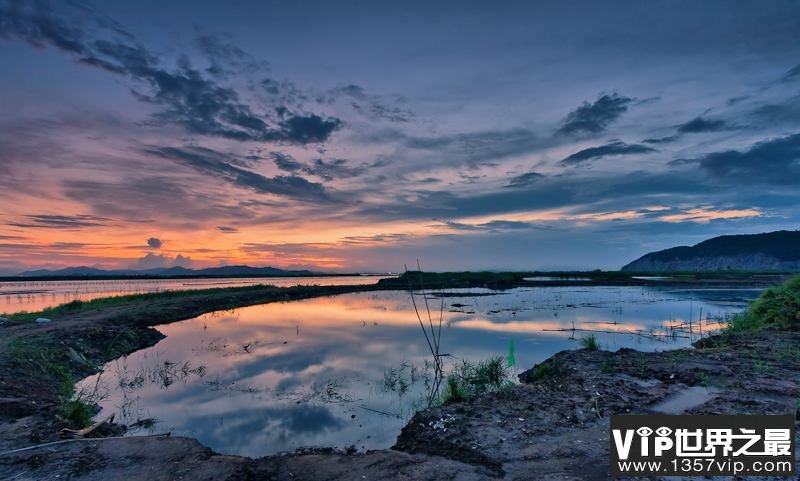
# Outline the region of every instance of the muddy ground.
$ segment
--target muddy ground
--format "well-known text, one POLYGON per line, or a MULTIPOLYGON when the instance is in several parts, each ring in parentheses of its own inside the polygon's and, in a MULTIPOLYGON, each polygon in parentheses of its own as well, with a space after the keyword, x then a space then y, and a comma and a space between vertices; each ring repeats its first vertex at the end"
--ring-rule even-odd
POLYGON ((618 413, 775 414, 795 413, 800 399, 800 332, 766 332, 719 336, 705 340, 696 348, 646 354, 628 349, 613 352, 582 350, 561 352, 519 376, 521 382, 510 390, 419 412, 404 428, 393 448, 360 454, 314 450, 254 459, 219 455, 190 438, 162 436, 93 439, 61 442, 60 429, 71 426, 60 416, 65 368, 73 377, 90 373, 101 363, 157 342, 161 334, 147 326, 195 316, 208 311, 243 305, 353 292, 353 286, 319 288, 256 290, 237 298, 204 294, 121 305, 90 312, 78 312, 39 326, 33 322, 0 327, 0 479, 159 480, 163 479, 220 480, 275 479, 284 480, 441 479, 469 480, 478 479, 607 479, 609 415, 618 413), (7 451, 48 442, 59 443, 11 453, 7 451))

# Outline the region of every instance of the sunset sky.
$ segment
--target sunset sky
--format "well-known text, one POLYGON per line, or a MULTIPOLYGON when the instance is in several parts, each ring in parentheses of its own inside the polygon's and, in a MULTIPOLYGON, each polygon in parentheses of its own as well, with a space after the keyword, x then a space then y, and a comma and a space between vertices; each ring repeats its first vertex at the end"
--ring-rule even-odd
POLYGON ((800 224, 800 4, 796 1, 419 2, 341 1, 95 1, 0 1, 0 273, 81 265, 110 268, 244 264, 335 271, 397 271, 419 259, 429 270, 616 268, 650 250, 695 243, 714 235, 796 229, 800 224))

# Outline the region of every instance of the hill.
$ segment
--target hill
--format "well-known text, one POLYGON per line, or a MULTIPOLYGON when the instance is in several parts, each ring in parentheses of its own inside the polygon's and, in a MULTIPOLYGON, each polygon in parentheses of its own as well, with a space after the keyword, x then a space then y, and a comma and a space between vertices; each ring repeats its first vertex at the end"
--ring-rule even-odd
POLYGON ((191 269, 180 267, 176 267, 141 270, 106 270, 82 266, 52 270, 44 269, 21 272, 18 276, 23 277, 170 277, 191 276, 214 277, 239 276, 259 277, 296 276, 308 276, 319 275, 320 273, 307 270, 287 270, 271 267, 254 267, 241 265, 239 266, 227 266, 198 269, 191 269))
POLYGON ((622 267, 621 271, 632 272, 685 272, 729 270, 736 271, 782 271, 787 272, 800 271, 800 231, 784 231, 747 235, 730 235, 715 237, 692 246, 679 246, 647 254, 622 267))

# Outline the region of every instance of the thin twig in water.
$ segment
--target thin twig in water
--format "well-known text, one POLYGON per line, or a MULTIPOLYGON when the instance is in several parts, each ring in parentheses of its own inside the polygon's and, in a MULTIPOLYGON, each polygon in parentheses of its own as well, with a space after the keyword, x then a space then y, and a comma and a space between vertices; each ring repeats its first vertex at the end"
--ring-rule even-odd
POLYGON ((444 298, 442 297, 440 308, 440 312, 438 332, 434 326, 433 319, 430 309, 424 284, 423 273, 418 259, 417 264, 419 270, 421 295, 423 296, 430 329, 430 334, 420 313, 415 298, 415 292, 410 277, 410 273, 405 265, 405 271, 408 278, 409 292, 411 296, 412 304, 432 356, 434 367, 434 377, 432 386, 428 398, 428 404, 432 405, 441 385, 442 380, 444 376, 443 371, 443 364, 442 357, 439 352, 441 339, 441 326, 443 322, 444 298))
POLYGON ((361 408, 367 411, 391 417, 400 418, 400 416, 395 414, 390 413, 367 407, 363 405, 360 405, 361 408))

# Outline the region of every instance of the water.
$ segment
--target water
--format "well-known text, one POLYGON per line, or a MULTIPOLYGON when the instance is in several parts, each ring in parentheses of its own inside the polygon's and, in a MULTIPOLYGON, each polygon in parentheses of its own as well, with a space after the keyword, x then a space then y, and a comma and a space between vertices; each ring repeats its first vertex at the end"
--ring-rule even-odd
POLYGON ((33 312, 76 300, 86 301, 102 297, 180 290, 193 290, 220 287, 232 287, 263 284, 268 284, 283 287, 298 285, 335 285, 372 284, 384 276, 343 276, 329 277, 284 277, 238 278, 152 279, 82 280, 42 280, 30 279, 15 281, 0 281, 0 313, 11 313, 23 311, 33 312))
POLYGON ((718 388, 699 386, 686 387, 682 390, 667 397, 656 404, 649 407, 650 411, 660 414, 667 414, 674 415, 681 414, 689 410, 702 405, 715 398, 719 392, 718 388))
MULTIPOLYGON (((148 431, 193 436, 220 453, 259 456, 309 446, 356 447, 363 450, 390 447, 414 410, 424 406, 426 392, 426 361, 430 356, 407 292, 391 291, 352 294, 257 306, 216 313, 157 327, 167 337, 154 346, 108 364, 103 374, 85 379, 79 386, 104 398, 100 417, 115 413, 122 422, 153 418, 158 421, 148 431)), ((442 353, 449 353, 448 367, 459 359, 478 361, 494 355, 506 355, 513 339, 517 366, 523 370, 561 350, 580 347, 575 339, 588 334, 579 329, 593 330, 604 350, 631 347, 641 350, 659 350, 685 346, 714 327, 713 319, 741 308, 746 300, 757 296, 758 290, 681 291, 650 287, 540 287, 496 292, 480 289, 449 291, 446 297, 428 297, 435 318, 444 299, 442 353), (666 326, 684 323, 692 316, 693 330, 670 331, 666 326), (702 330, 697 320, 702 313, 702 330)))

